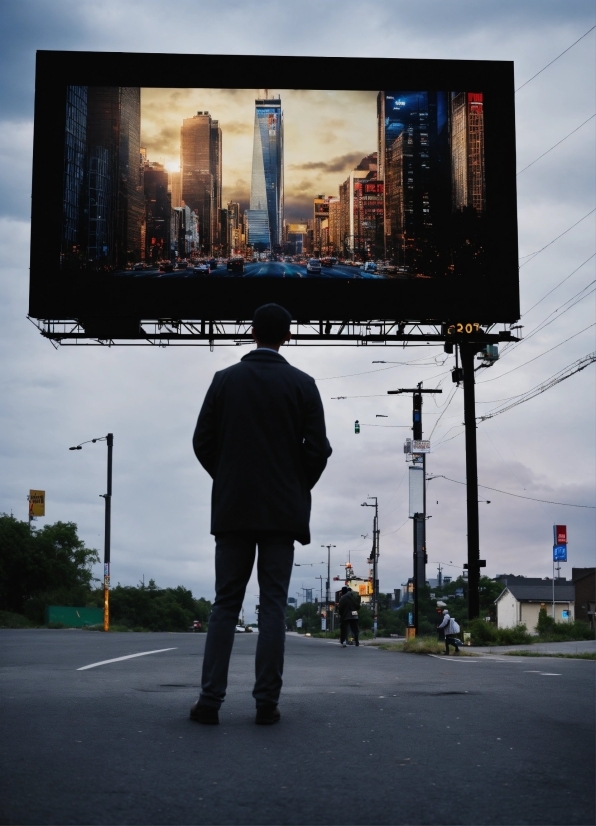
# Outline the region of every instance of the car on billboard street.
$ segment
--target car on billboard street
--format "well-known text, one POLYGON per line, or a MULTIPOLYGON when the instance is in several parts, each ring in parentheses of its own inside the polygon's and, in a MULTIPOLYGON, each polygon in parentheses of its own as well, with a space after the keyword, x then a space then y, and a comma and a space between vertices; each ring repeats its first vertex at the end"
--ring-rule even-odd
POLYGON ((197 264, 193 268, 193 273, 197 275, 209 275, 210 271, 209 263, 202 262, 197 264))
POLYGON ((229 259, 227 263, 227 271, 237 275, 237 273, 242 274, 244 271, 244 259, 239 257, 229 259))
POLYGON ((321 263, 319 259, 310 258, 308 262, 306 268, 308 273, 314 273, 321 274, 321 263))

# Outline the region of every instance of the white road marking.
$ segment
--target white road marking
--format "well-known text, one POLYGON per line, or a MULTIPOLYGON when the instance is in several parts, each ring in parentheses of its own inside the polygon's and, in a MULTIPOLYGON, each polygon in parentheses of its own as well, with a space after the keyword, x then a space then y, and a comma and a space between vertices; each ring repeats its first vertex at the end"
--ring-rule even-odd
POLYGON ((429 653, 427 656, 434 658, 440 659, 442 661, 453 662, 456 660, 459 662, 478 662, 482 659, 480 657, 478 658, 467 657, 461 658, 455 656, 451 657, 448 657, 446 661, 444 655, 438 655, 429 653))
POLYGON ((138 653, 124 656, 94 663, 77 669, 77 671, 87 670, 90 669, 107 664, 153 654, 165 652, 165 651, 176 650, 176 648, 168 648, 151 651, 138 653))
POLYGON ((545 672, 532 670, 530 671, 526 671, 523 673, 531 673, 538 674, 542 676, 562 676, 562 674, 558 673, 545 672))

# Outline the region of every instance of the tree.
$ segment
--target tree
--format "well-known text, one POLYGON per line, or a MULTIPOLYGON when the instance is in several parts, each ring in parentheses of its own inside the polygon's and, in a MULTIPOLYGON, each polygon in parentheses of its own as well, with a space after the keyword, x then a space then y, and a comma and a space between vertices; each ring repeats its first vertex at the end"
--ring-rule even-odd
POLYGON ((0 517, 0 609, 17 613, 25 613, 32 620, 42 622, 45 605, 50 603, 79 606, 87 603, 92 579, 91 565, 99 561, 97 550, 87 548, 77 534, 77 525, 72 522, 57 522, 38 530, 4 513, 0 517))

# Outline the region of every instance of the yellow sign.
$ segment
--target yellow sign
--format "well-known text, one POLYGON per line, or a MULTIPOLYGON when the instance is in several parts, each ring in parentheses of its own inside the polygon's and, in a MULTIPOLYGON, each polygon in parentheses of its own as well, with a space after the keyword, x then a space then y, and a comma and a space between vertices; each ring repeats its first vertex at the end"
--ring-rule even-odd
POLYGON ((306 223, 288 223, 287 226, 287 232, 290 234, 306 234, 308 230, 308 227, 306 223))
POLYGON ((29 497, 29 512, 30 516, 45 516, 45 491, 41 490, 30 490, 29 497))

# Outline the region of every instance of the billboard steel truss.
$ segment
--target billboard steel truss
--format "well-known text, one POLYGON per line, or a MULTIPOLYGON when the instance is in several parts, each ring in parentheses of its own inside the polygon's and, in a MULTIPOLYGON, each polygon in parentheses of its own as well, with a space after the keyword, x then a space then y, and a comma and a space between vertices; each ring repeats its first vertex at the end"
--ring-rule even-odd
MULTIPOLYGON (((453 333, 453 324, 376 320, 360 321, 305 321, 293 322, 291 343, 295 346, 325 344, 343 346, 398 346, 440 344, 447 342, 476 344, 479 349, 486 345, 517 340, 510 330, 494 331, 495 325, 483 327, 477 324, 457 325, 472 332, 453 333)), ((30 318, 42 335, 56 345, 101 346, 127 345, 133 346, 227 346, 252 343, 252 321, 196 320, 162 319, 138 322, 138 330, 120 335, 116 332, 100 332, 92 338, 82 324, 76 321, 39 320, 30 318)))

